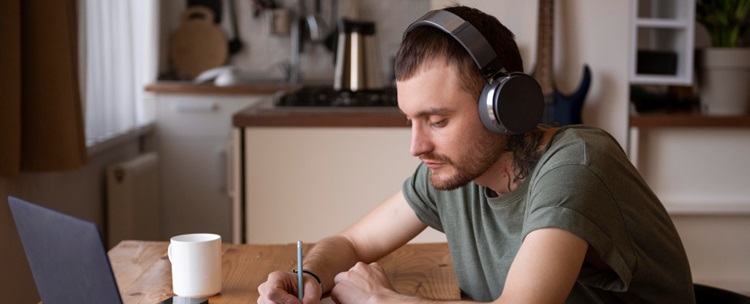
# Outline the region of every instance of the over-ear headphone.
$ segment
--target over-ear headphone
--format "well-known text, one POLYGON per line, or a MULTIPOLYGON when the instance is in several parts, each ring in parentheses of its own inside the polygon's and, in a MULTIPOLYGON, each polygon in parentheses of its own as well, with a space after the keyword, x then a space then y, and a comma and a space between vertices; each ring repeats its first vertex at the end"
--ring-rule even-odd
POLYGON ((507 135, 523 133, 535 127, 541 119, 544 108, 544 99, 541 88, 533 77, 519 72, 503 73, 503 66, 493 48, 483 35, 469 22, 446 10, 433 10, 411 24, 404 33, 404 37, 415 28, 423 26, 435 27, 449 34, 465 48, 476 64, 487 83, 482 90, 478 103, 479 114, 485 127, 494 133, 507 135))

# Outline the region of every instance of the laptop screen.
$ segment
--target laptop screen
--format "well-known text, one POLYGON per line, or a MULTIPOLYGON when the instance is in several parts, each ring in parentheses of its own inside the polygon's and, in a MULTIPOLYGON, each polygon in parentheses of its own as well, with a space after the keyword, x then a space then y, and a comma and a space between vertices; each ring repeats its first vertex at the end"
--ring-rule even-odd
POLYGON ((9 205, 31 269, 41 299, 44 304, 69 303, 122 303, 120 295, 101 236, 96 224, 83 220, 13 197, 8 197, 9 205))

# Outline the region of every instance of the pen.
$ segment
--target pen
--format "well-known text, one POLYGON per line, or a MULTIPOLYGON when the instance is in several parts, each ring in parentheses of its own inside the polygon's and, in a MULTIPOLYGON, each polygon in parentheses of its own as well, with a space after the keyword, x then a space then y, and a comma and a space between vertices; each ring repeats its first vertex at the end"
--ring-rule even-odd
POLYGON ((298 288, 298 297, 301 302, 302 300, 304 295, 303 276, 303 270, 302 266, 303 262, 302 249, 302 241, 298 240, 297 243, 297 266, 298 288))

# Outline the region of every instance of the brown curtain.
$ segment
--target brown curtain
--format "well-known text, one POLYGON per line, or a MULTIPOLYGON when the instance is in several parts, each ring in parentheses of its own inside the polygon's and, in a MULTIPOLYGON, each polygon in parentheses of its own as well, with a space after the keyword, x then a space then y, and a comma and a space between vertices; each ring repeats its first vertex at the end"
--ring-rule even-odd
POLYGON ((0 34, 3 44, 0 60, 1 65, 0 97, 0 176, 15 176, 24 171, 45 171, 74 169, 86 163, 87 154, 85 144, 82 107, 79 89, 77 11, 76 0, 47 0, 43 1, 13 0, 2 0, 0 6, 0 34))

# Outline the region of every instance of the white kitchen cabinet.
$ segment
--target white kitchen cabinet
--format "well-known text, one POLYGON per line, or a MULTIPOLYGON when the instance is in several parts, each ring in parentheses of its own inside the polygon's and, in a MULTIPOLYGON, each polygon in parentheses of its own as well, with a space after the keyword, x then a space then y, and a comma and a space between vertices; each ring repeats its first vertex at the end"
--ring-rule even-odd
MULTIPOLYGON (((237 130, 237 137, 244 137, 245 237, 247 243, 289 243, 298 240, 314 242, 343 230, 401 188, 403 182, 417 167, 419 160, 409 154, 410 128, 378 127, 359 128, 295 127, 245 127, 243 136, 237 130)), ((445 242, 443 234, 428 228, 414 242, 445 242)))
POLYGON ((232 222, 232 203, 227 187, 229 183, 229 162, 228 153, 231 149, 231 118, 234 113, 267 97, 266 95, 219 95, 156 93, 156 134, 158 150, 160 157, 160 172, 162 231, 164 239, 180 234, 197 232, 216 233, 222 236, 224 243, 233 241, 232 222))
POLYGON ((631 38, 630 83, 637 84, 682 85, 691 85, 693 81, 694 27, 695 23, 695 0, 631 0, 633 20, 631 26, 631 38), (639 73, 636 68, 638 60, 638 51, 653 51, 672 52, 677 54, 676 74, 672 75, 663 75, 639 73))

